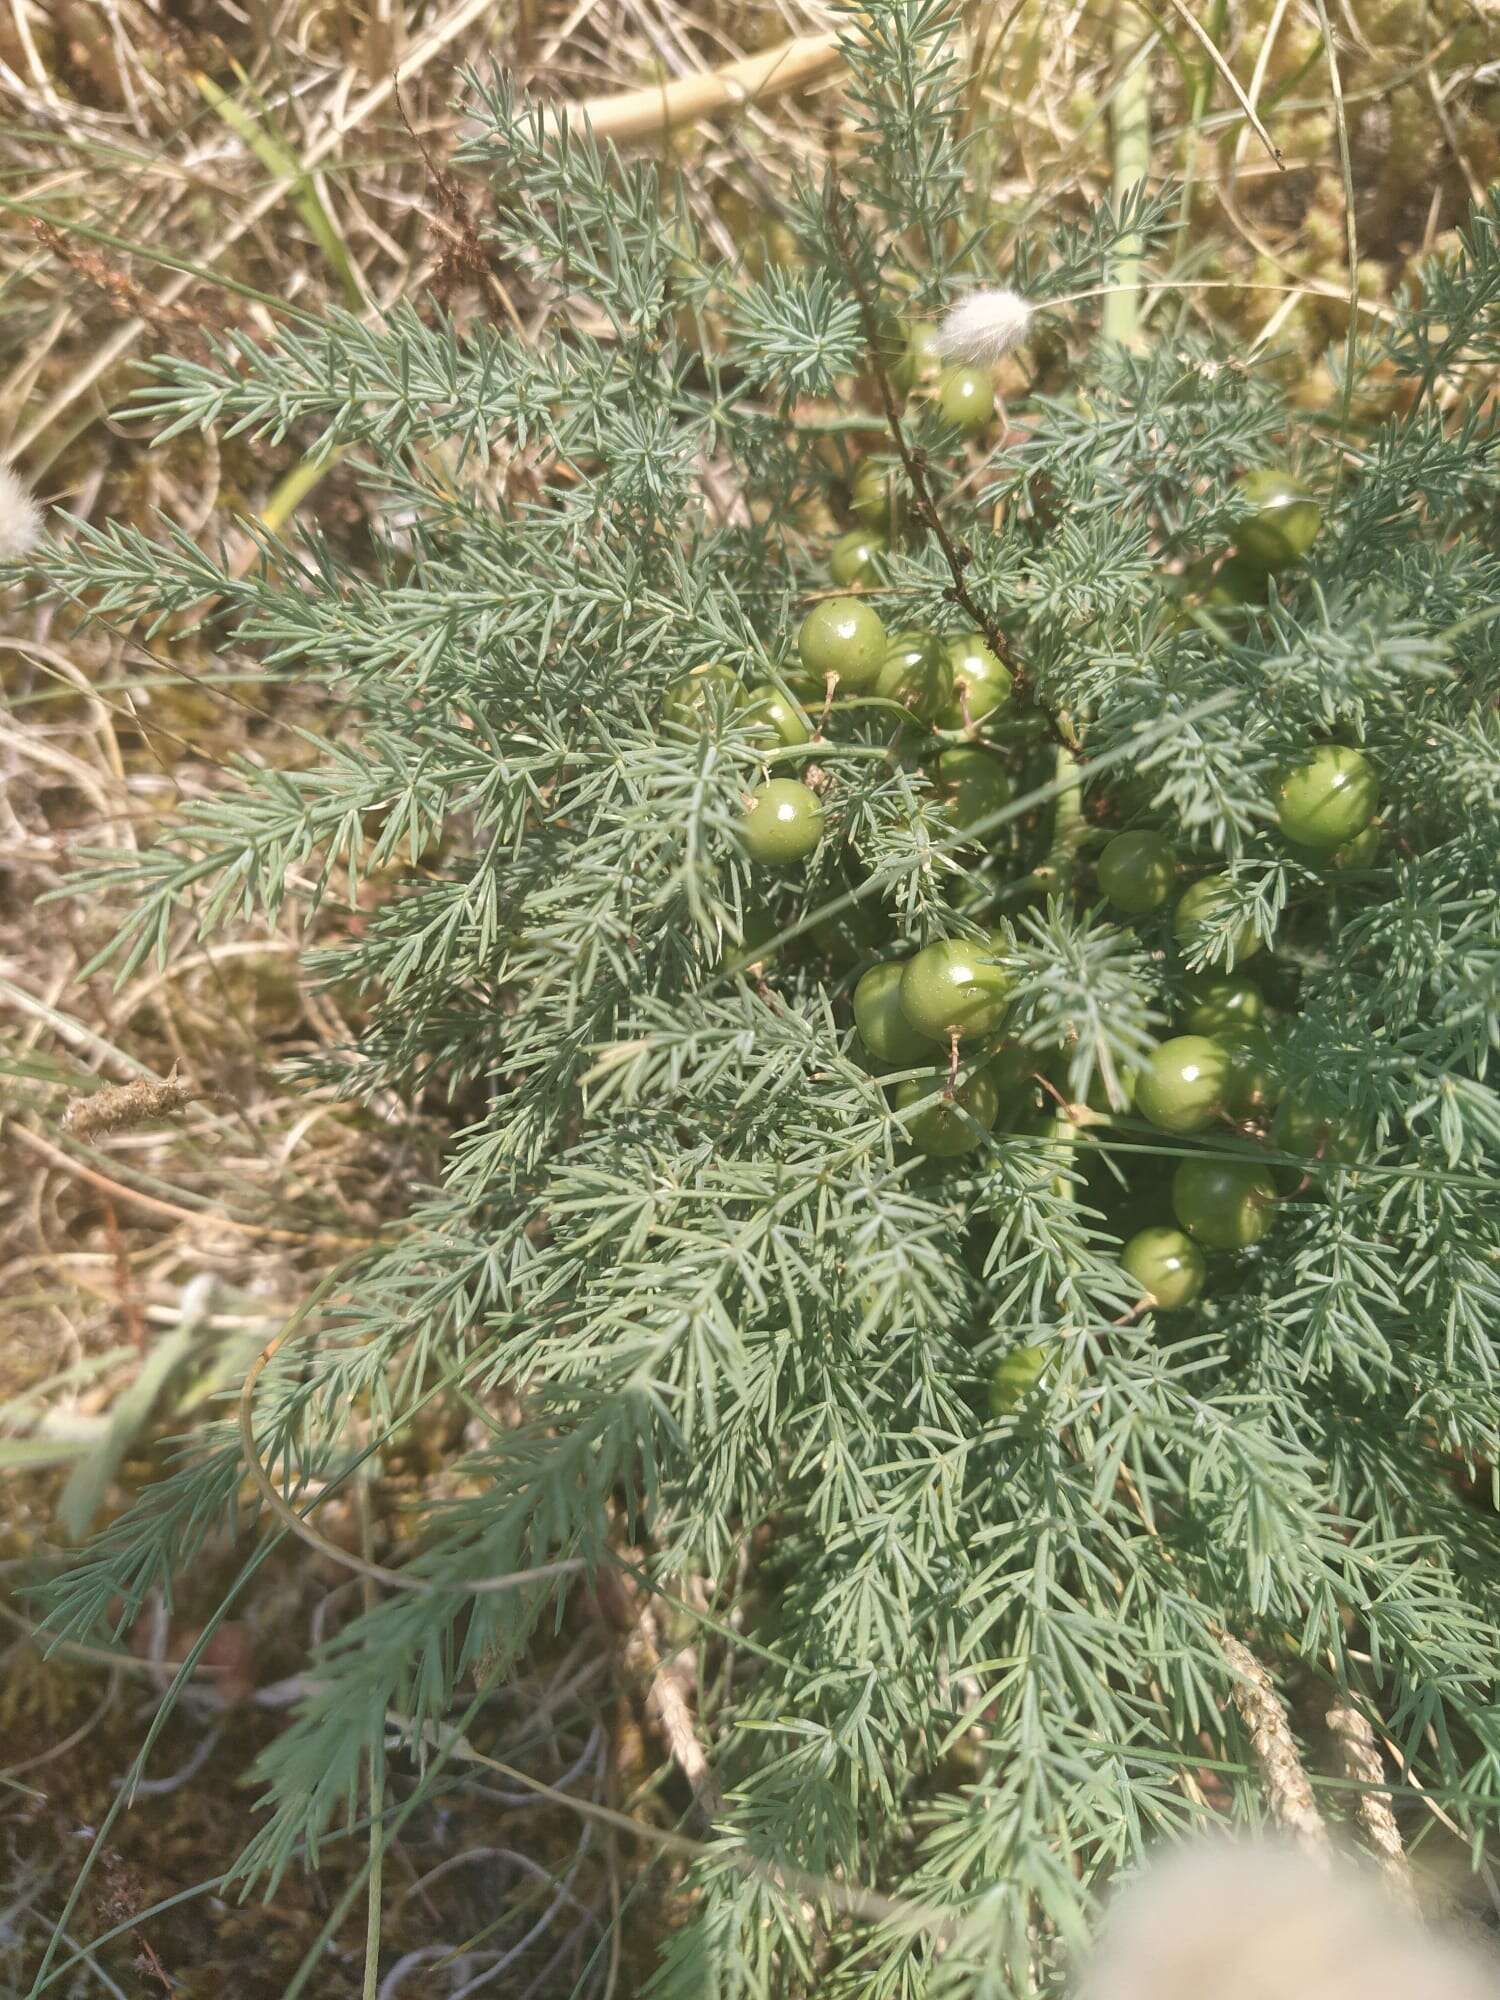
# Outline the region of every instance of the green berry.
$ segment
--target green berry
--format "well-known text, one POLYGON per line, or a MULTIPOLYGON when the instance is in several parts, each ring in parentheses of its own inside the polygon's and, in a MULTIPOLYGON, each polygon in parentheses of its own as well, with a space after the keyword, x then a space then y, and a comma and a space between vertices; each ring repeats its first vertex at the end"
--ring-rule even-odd
POLYGON ((939 788, 943 792, 947 812, 958 828, 966 830, 985 821, 1011 801, 1014 789, 1011 778, 1003 763, 988 750, 969 746, 956 746, 942 752, 936 761, 934 775, 939 788))
POLYGON ((877 530, 859 528, 841 535, 832 546, 829 559, 829 568, 833 581, 843 587, 878 583, 878 558, 886 552, 889 546, 886 536, 877 530))
POLYGON ((888 371, 892 385, 901 394, 907 394, 921 382, 930 379, 940 366, 941 356, 938 344, 939 329, 936 323, 928 321, 916 321, 907 326, 904 346, 900 354, 888 371))
POLYGON ((1338 870, 1371 868, 1378 861, 1381 844, 1381 828, 1373 821, 1359 833, 1336 849, 1329 858, 1329 865, 1338 870))
POLYGON ((818 603, 803 619, 798 638, 798 652, 804 667, 821 681, 833 676, 845 687, 859 693, 873 687, 884 663, 887 647, 887 635, 881 618, 870 606, 850 597, 837 597, 818 603))
POLYGON ((997 942, 948 939, 924 947, 905 967, 900 988, 900 1003, 905 1016, 915 1030, 932 1041, 947 1041, 951 1036, 988 1035, 998 1027, 1008 1007, 1013 982, 997 942))
POLYGON ((812 730, 808 717, 794 700, 772 684, 764 683, 751 689, 746 702, 747 716, 756 735, 771 744, 794 748, 810 741, 812 730))
POLYGON ((1231 1063, 1227 1107, 1233 1117, 1240 1119, 1257 1118, 1276 1104, 1281 1088, 1273 1045, 1269 1036, 1261 1029, 1247 1028, 1223 1037, 1230 1049, 1231 1063))
POLYGON ((1097 867, 1099 887, 1110 902, 1127 915, 1143 915, 1159 907, 1170 895, 1176 877, 1176 860, 1171 846, 1161 835, 1144 830, 1117 835, 1103 848, 1097 867))
POLYGON ((721 661, 699 665, 670 685, 662 698, 661 715, 663 720, 683 728, 701 728, 709 717, 716 698, 722 704, 723 700, 737 701, 742 693, 741 683, 731 668, 721 661))
POLYGON ((774 779, 759 787, 749 796, 741 829, 743 843, 752 860, 769 865, 783 865, 802 860, 818 846, 823 832, 823 810, 817 795, 798 780, 774 779))
POLYGON ((1188 1035, 1170 1039, 1159 1046, 1136 1074, 1134 1099, 1136 1110, 1160 1129, 1176 1134, 1204 1130, 1225 1106, 1230 1080, 1231 1054, 1224 1044, 1206 1036, 1188 1035))
POLYGON ((1000 1094, 996 1079, 983 1067, 959 1084, 951 1096, 947 1092, 945 1071, 931 1071, 927 1076, 910 1078, 896 1087, 895 1107, 902 1114, 908 1140, 916 1150, 933 1158, 955 1158, 981 1145, 984 1133, 992 1129, 999 1112, 1000 1094))
POLYGON ((907 708, 920 720, 929 721, 952 696, 952 670, 945 651, 933 634, 910 629, 892 634, 874 692, 907 708))
POLYGON ((1205 974, 1188 981, 1185 1025, 1188 1031, 1196 1034, 1232 1037, 1261 1026, 1267 1018, 1267 1006, 1260 989, 1244 974, 1205 974))
POLYGON ((1174 1175, 1172 1186, 1173 1207, 1178 1221, 1199 1243, 1209 1248, 1228 1250, 1247 1248, 1259 1242, 1268 1233, 1274 1218, 1275 1188, 1269 1174, 1258 1166, 1195 1158, 1182 1161, 1174 1175))
POLYGON ((855 471, 850 490, 850 510, 856 520, 869 529, 888 531, 896 513, 894 486, 895 473, 872 460, 864 459, 855 471))
POLYGON ((976 723, 1008 699, 1012 688, 1012 675, 995 654, 981 634, 970 632, 950 640, 946 647, 953 674, 953 698, 940 712, 937 719, 941 727, 948 729, 967 728, 976 723))
POLYGON ((946 370, 939 376, 937 384, 937 402, 943 418, 966 436, 973 436, 984 430, 994 418, 995 402, 993 384, 987 376, 972 368, 959 367, 946 370))
POLYGON ((869 969, 856 984, 853 997, 854 1019, 863 1046, 875 1062, 894 1068, 912 1068, 931 1060, 931 1043, 911 1026, 900 1005, 899 990, 906 961, 890 960, 869 969))
MULTIPOLYGON (((1204 877, 1190 887, 1179 900, 1173 918, 1174 935, 1184 950, 1195 951, 1208 941, 1209 928, 1219 916, 1224 905, 1234 900, 1232 885, 1225 874, 1215 873, 1204 877)), ((1260 950, 1261 941, 1252 923, 1245 921, 1231 936, 1232 960, 1247 960, 1260 950)))
POLYGON ((1316 1094, 1309 1096, 1295 1096, 1284 1101, 1276 1113, 1270 1132, 1271 1143, 1279 1150, 1310 1161, 1339 1166, 1356 1164, 1365 1152, 1366 1136, 1361 1121, 1316 1094))
POLYGON ((1175 1310, 1190 1303, 1200 1294, 1206 1274, 1206 1261, 1197 1244, 1183 1231, 1166 1226, 1150 1226, 1135 1233, 1123 1247, 1120 1263, 1158 1310, 1175 1310))
POLYGON ((1323 746, 1282 776, 1276 794, 1278 825, 1288 841, 1321 854, 1329 854, 1361 833, 1372 819, 1379 803, 1378 778, 1368 758, 1358 750, 1332 744, 1323 746))
POLYGON ((1000 1358, 991 1375, 989 1391, 990 1409, 996 1418, 1008 1416, 1022 1403, 1041 1377, 1049 1361, 1049 1351, 1040 1345, 1026 1345, 1011 1349, 1000 1358))
POLYGON ((1240 497, 1252 511, 1237 526, 1237 546, 1240 557, 1264 570, 1281 569, 1305 556, 1321 527, 1321 509, 1307 487, 1292 475, 1271 468, 1248 472, 1239 482, 1240 497))

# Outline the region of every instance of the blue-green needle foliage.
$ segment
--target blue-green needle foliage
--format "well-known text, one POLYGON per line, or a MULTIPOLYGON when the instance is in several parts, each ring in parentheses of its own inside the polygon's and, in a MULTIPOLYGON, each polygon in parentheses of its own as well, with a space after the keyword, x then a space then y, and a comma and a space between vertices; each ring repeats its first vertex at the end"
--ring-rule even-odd
MULTIPOLYGON (((704 1736, 725 1798, 687 1920, 662 1950, 661 2000, 1014 1993, 1053 1982, 1103 1877, 1203 1809, 1192 1767, 1217 1761, 1243 1818, 1263 1811, 1218 1632, 1251 1639, 1277 1675, 1363 1704, 1458 1826, 1482 1832, 1500 1802, 1496 1513, 1454 1474, 1500 1461, 1500 1103, 1493 1082, 1500 973, 1500 464, 1473 386, 1500 351, 1499 202, 1482 210, 1371 359, 1409 384, 1390 417, 1331 436, 1207 339, 1112 350, 1084 302, 1059 308, 1073 386, 1020 401, 1025 441, 964 454, 919 396, 904 417, 978 604, 1019 673, 999 736, 1017 797, 977 839, 948 820, 919 725, 879 698, 839 704, 816 752, 825 834, 796 870, 757 872, 738 841, 746 788, 805 769, 709 678, 699 710, 662 699, 691 668, 721 661, 745 688, 794 672, 796 621, 827 577, 808 511, 846 490, 839 432, 809 424, 865 365, 867 307, 933 310, 966 283, 1003 276, 1042 300, 1102 284, 1117 240, 1157 231, 1158 204, 1074 216, 1054 243, 1001 246, 969 211, 947 6, 872 0, 849 54, 859 142, 847 173, 796 191, 802 263, 755 281, 714 259, 671 177, 544 126, 503 81, 478 79, 464 167, 490 184, 494 249, 555 297, 542 340, 409 307, 369 324, 347 315, 158 367, 139 408, 159 426, 344 449, 385 529, 360 565, 313 535, 238 575, 182 537, 82 527, 47 559, 48 586, 101 620, 163 621, 209 598, 227 645, 328 696, 328 735, 181 813, 146 851, 101 863, 84 892, 129 892, 116 969, 291 901, 346 907, 373 870, 398 880, 358 934, 327 923, 315 974, 358 1000, 359 1042, 321 1067, 354 1096, 443 1086, 462 1116, 440 1183, 255 1386, 256 1450, 287 1489, 351 1471, 350 1410, 383 1437, 431 1393, 514 1391, 526 1416, 473 1453, 459 1500, 433 1506, 409 1569, 308 1666, 310 1695, 261 1765, 265 1812, 243 1865, 266 1882, 358 1802, 363 1752, 385 1730, 418 1742, 477 1667, 517 1658, 574 1583, 567 1575, 484 1593, 480 1581, 621 1549, 669 1593, 706 1579, 704 1736), (851 1032, 851 985, 871 960, 1002 922, 1011 942, 1010 1091, 994 1129, 954 1160, 918 1158, 851 1032), (1184 1011, 1186 982, 1256 937, 1275 1015, 1266 1058, 1284 1090, 1363 1134, 1359 1161, 1279 1153, 1258 1111, 1170 1141, 1129 1110, 1129 1078, 1184 1011), (1202 1302, 1169 1318, 1141 1310, 1117 1252, 1142 1220, 1171 1221, 1171 1171, 1191 1153, 1271 1166, 1282 1198, 1258 1246, 1215 1256, 1202 1302), (1184 562, 1232 544, 1244 469, 1282 462, 1313 482, 1325 519, 1309 556, 1239 605, 1179 588, 1184 562), (1380 838, 1348 868, 1291 849, 1276 827, 1277 773, 1326 739, 1361 745, 1380 774, 1380 838), (1093 888, 1096 843, 1124 825, 1165 830, 1190 881, 1226 877, 1207 922, 1179 944, 1168 907, 1125 928, 1093 888), (808 1895, 807 1871, 910 1900, 884 1923, 808 1895), (1048 1357, 1031 1391, 994 1411, 987 1386, 998 1358, 1027 1343, 1048 1357)), ((143 1498, 55 1586, 54 1628, 84 1635, 180 1571, 232 1510, 244 1465, 231 1429, 143 1498)), ((944 550, 920 518, 888 557, 886 624, 964 630, 944 550)))

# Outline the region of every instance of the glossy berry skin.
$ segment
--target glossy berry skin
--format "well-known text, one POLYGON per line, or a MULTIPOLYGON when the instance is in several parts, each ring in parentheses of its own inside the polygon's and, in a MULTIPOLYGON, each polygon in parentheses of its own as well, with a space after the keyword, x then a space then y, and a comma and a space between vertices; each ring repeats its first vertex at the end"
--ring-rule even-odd
POLYGON ((867 528, 882 531, 889 530, 895 511, 893 492, 893 472, 871 460, 863 460, 856 471, 851 485, 850 510, 855 519, 867 528))
MULTIPOLYGON (((1188 950, 1196 949, 1202 935, 1202 927, 1215 918, 1221 904, 1233 894, 1226 875, 1216 873, 1204 877, 1190 887, 1178 901, 1173 918, 1173 932, 1180 946, 1188 950)), ((1232 951, 1234 960, 1243 962, 1253 956, 1261 948, 1261 940, 1251 924, 1246 922, 1233 934, 1232 951)))
POLYGON ((1121 1265, 1140 1286, 1143 1293, 1159 1311, 1176 1310, 1192 1302, 1201 1292, 1206 1274, 1206 1261, 1199 1246, 1183 1231, 1166 1226, 1151 1226, 1138 1231, 1122 1248, 1121 1265))
POLYGON ((1250 563, 1273 572, 1305 557, 1321 527, 1321 508, 1306 486, 1290 474, 1269 468, 1248 472, 1239 482, 1240 496, 1253 511, 1236 526, 1238 554, 1250 563))
POLYGON ((765 865, 784 866, 806 858, 819 844, 823 831, 823 809, 815 793, 797 780, 773 779, 750 794, 741 828, 741 839, 750 858, 765 865))
POLYGON ((896 1087, 894 1102, 903 1119, 908 1140, 916 1150, 930 1157, 954 1159, 982 1145, 983 1134, 993 1128, 999 1112, 1000 1092, 996 1080, 987 1069, 980 1069, 958 1085, 951 1099, 946 1093, 946 1072, 938 1071, 909 1079, 896 1087))
POLYGON ((1277 819, 1286 840, 1321 854, 1329 854, 1362 832, 1379 806, 1378 780, 1373 766, 1363 752, 1339 745, 1321 745, 1310 757, 1282 775, 1276 791, 1277 819))
POLYGON ((1161 835, 1147 831, 1125 832, 1111 839, 1100 854, 1097 869, 1099 888, 1113 905, 1127 915, 1144 915, 1161 906, 1169 898, 1176 879, 1176 858, 1170 845, 1161 835))
POLYGON ((931 1043, 911 1026, 900 1006, 899 991, 906 960, 890 960, 870 968, 857 982, 852 1000, 855 1023, 863 1046, 875 1063, 897 1069, 913 1068, 931 1061, 931 1043))
POLYGON ((1013 982, 995 943, 948 939, 927 946, 906 964, 900 987, 900 1003, 905 1016, 915 1030, 932 1041, 945 1042, 953 1036, 987 1035, 995 1031, 1007 1011, 1013 982))
POLYGON ((841 586, 869 585, 878 582, 878 558, 888 550, 888 540, 879 530, 854 529, 837 538, 830 551, 829 570, 833 581, 841 586))
POLYGON ((746 703, 747 719, 751 722, 755 734, 771 746, 795 747, 808 743, 812 733, 810 720, 792 698, 770 683, 764 683, 750 690, 746 703))
POLYGON ((937 402, 943 418, 966 436, 976 436, 989 425, 995 414, 994 386, 988 377, 975 369, 959 367, 946 370, 939 376, 936 387, 937 402))
POLYGON ((743 692, 740 681, 731 668, 720 661, 698 666, 672 684, 661 699, 661 715, 663 720, 684 728, 702 728, 708 718, 716 696, 721 705, 726 696, 731 702, 738 702, 743 692))
POLYGON ((802 621, 798 638, 799 657, 807 671, 821 680, 834 676, 846 688, 860 693, 873 688, 884 664, 888 641, 883 621, 870 606, 847 596, 819 602, 802 621))
POLYGON ((904 347, 895 362, 888 371, 892 386, 901 394, 907 394, 920 383, 931 378, 941 366, 941 353, 937 344, 939 331, 937 323, 928 321, 914 321, 907 326, 904 347))
POLYGON ((951 666, 940 642, 930 633, 909 629, 893 633, 873 692, 905 707, 920 720, 929 722, 951 697, 953 684, 951 666))
POLYGON ((1276 1190, 1268 1172, 1254 1165, 1194 1158, 1182 1161, 1172 1179, 1173 1210, 1181 1226, 1204 1247, 1231 1250, 1247 1248, 1261 1241, 1273 1225, 1276 1190))
POLYGON ((1271 1125, 1270 1142, 1279 1150, 1307 1160, 1329 1166, 1355 1165, 1365 1151, 1365 1136, 1358 1119, 1315 1097, 1295 1096, 1282 1103, 1271 1125))
POLYGON ((976 724, 1010 697, 1013 677, 979 633, 966 633, 947 642, 947 655, 953 671, 953 697, 936 718, 943 729, 963 729, 976 724))
POLYGON ((1046 1368, 1050 1352, 1040 1345, 1026 1345, 1009 1350, 996 1364, 990 1379, 989 1398, 991 1412, 997 1419, 1012 1414, 1035 1386, 1046 1368))
POLYGON ((1267 1004, 1259 988, 1245 974, 1204 974, 1189 982, 1184 1024, 1190 1033, 1233 1038, 1264 1025, 1267 1017, 1267 1004))
POLYGON ((1000 760, 987 750, 977 747, 958 746, 942 751, 934 767, 935 779, 944 796, 948 814, 959 829, 966 830, 983 822, 1010 802, 1014 789, 1010 775, 1000 760))
POLYGON ((1136 1110, 1158 1128, 1171 1133, 1188 1133, 1205 1129, 1225 1106, 1231 1074, 1231 1053, 1224 1044, 1207 1036, 1191 1035, 1173 1038, 1161 1044, 1136 1074, 1134 1102, 1136 1110))

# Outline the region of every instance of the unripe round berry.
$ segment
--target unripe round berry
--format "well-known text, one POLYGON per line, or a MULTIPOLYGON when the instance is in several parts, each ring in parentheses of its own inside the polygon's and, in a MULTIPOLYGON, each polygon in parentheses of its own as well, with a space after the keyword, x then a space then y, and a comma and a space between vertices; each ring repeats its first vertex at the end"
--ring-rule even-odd
POLYGON ((772 779, 749 795, 740 836, 750 858, 767 865, 784 865, 803 859, 818 846, 823 830, 823 811, 819 799, 807 786, 796 780, 772 779))
POLYGON ((1259 988, 1242 973, 1221 975, 1203 975, 1189 982, 1185 1026, 1193 1034, 1232 1038, 1263 1025, 1267 1014, 1266 1002, 1259 988))
POLYGON ((918 320, 909 324, 902 353, 888 370, 892 386, 904 395, 936 373, 941 363, 941 350, 938 344, 939 329, 934 322, 918 320))
POLYGON ((1274 1219, 1275 1187, 1268 1172, 1254 1165, 1194 1158, 1182 1161, 1174 1175, 1172 1186, 1173 1209, 1180 1224, 1200 1243, 1210 1248, 1229 1250, 1247 1248, 1259 1242, 1268 1232, 1274 1219))
POLYGON ((953 698, 939 713, 937 720, 943 729, 960 729, 974 725, 1009 698, 1013 683, 1012 676, 980 633, 966 633, 949 641, 946 648, 953 673, 953 698))
POLYGON ((845 533, 832 544, 829 560, 829 570, 834 583, 844 587, 875 584, 878 580, 878 558, 888 550, 888 541, 881 531, 858 528, 845 533))
POLYGON ((1379 805, 1378 778, 1368 758, 1356 749, 1330 744, 1319 747, 1311 756, 1284 774, 1276 788, 1277 818, 1283 835, 1294 844, 1326 855, 1364 831, 1379 805))
POLYGON ((701 728, 706 720, 715 700, 737 702, 742 694, 741 682, 731 668, 722 661, 699 665, 670 685, 661 699, 661 713, 663 720, 683 728, 701 728))
POLYGON ((1161 835, 1147 831, 1126 832, 1112 838, 1100 854, 1097 870, 1100 889, 1112 904, 1127 915, 1143 915, 1155 909, 1168 899, 1176 878, 1176 858, 1170 845, 1161 835))
POLYGON ((752 723, 755 734, 771 743, 794 748, 807 743, 812 734, 809 719, 796 702, 771 683, 763 683, 751 689, 746 702, 747 719, 752 723))
POLYGON ((853 477, 850 492, 850 511, 858 522, 870 529, 885 531, 889 529, 896 511, 893 489, 894 472, 867 458, 861 461, 853 477))
POLYGON ((912 1027, 932 1041, 947 1041, 951 1036, 988 1035, 998 1027, 1009 1005, 1013 981, 997 943, 949 939, 930 944, 909 961, 902 975, 900 1005, 912 1027))
POLYGON ((1190 1303, 1200 1294, 1206 1274, 1206 1260, 1196 1243, 1182 1231, 1166 1226, 1151 1226, 1138 1231, 1123 1247, 1120 1263, 1158 1310, 1175 1310, 1190 1303))
MULTIPOLYGON (((1205 927, 1215 920, 1224 904, 1232 900, 1233 893, 1229 878, 1220 872, 1202 878, 1191 886, 1178 901, 1173 918, 1173 932, 1178 942, 1185 950, 1194 950, 1205 937, 1205 927)), ((1245 921, 1232 934, 1232 956, 1237 961, 1247 960, 1260 950, 1261 941, 1251 922, 1245 921)))
POLYGON ((943 418, 966 436, 976 435, 987 427, 994 417, 995 401, 993 386, 988 376, 974 369, 959 367, 946 370, 937 380, 937 402, 943 418))
POLYGON ((1237 525, 1237 547, 1242 557, 1266 570, 1276 570, 1293 563, 1306 554, 1318 534, 1321 523, 1321 509, 1307 487, 1292 475, 1275 469, 1261 469, 1248 473, 1238 482, 1241 496, 1255 511, 1237 525))
POLYGON ((977 1148, 998 1117, 1000 1094, 998 1083, 987 1069, 981 1068, 956 1087, 951 1097, 946 1092, 946 1072, 935 1071, 924 1077, 911 1078, 896 1087, 895 1106, 903 1114, 908 1140, 916 1150, 931 1157, 948 1158, 960 1156, 977 1148))
POLYGON ((952 670, 945 651, 933 634, 909 629, 891 635, 886 656, 875 685, 874 692, 907 708, 920 720, 929 721, 952 695, 952 670))
POLYGON ((1039 1345, 1026 1345, 1011 1349, 1000 1358, 991 1374, 989 1396, 991 1413, 998 1418, 1011 1414, 1025 1399, 1043 1374, 1049 1358, 1049 1350, 1039 1345))
POLYGON ((817 604, 802 621, 798 638, 798 653, 806 670, 820 679, 835 676, 842 686, 857 692, 872 689, 884 663, 888 644, 885 627, 877 612, 857 599, 839 596, 817 604))
POLYGON ((912 1027, 900 1006, 899 990, 906 961, 890 960, 870 968, 859 980, 853 994, 853 1012, 861 1043, 875 1062, 894 1068, 911 1068, 931 1061, 931 1042, 912 1027))
POLYGON ((1160 1129, 1176 1134, 1204 1130, 1225 1106, 1231 1071, 1231 1054, 1224 1044, 1205 1036, 1191 1035, 1172 1038, 1159 1046, 1136 1074, 1134 1101, 1137 1111, 1160 1129))
POLYGON ((1270 1130, 1271 1143, 1278 1149, 1304 1159, 1334 1166, 1352 1165, 1361 1159, 1367 1139, 1360 1119, 1323 1101, 1318 1095, 1287 1098, 1277 1111, 1270 1130))

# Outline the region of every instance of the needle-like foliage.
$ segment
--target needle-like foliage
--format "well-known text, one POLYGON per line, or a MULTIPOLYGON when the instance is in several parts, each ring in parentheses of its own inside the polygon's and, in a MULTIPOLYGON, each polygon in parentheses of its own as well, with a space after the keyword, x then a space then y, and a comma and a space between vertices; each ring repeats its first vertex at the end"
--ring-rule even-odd
MULTIPOLYGON (((270 671, 327 687, 328 730, 287 770, 256 768, 90 878, 134 900, 110 956, 123 977, 179 935, 299 901, 347 908, 372 872, 395 884, 360 925, 326 924, 315 974, 360 996, 361 1039, 325 1065, 352 1095, 443 1085, 462 1109, 442 1178, 255 1383, 248 1429, 265 1473, 293 1499, 353 1477, 352 1410, 379 1444, 432 1395, 512 1393, 405 1566, 307 1667, 309 1693, 261 1766, 265 1812, 243 1861, 247 1880, 270 1881, 359 1803, 362 1761, 381 1739, 420 1755, 472 1676, 514 1661, 587 1569, 628 1561, 730 1674, 698 1720, 723 1799, 654 1989, 662 2000, 1030 1993, 1056 1980, 1103 1877, 1209 1812, 1267 1813, 1221 1635, 1252 1642, 1287 1687, 1362 1705, 1452 1822, 1480 1836, 1500 1804, 1500 1557, 1487 1468, 1500 1456, 1500 1101, 1493 1084, 1500 977, 1500 446, 1471 388, 1500 350, 1494 201, 1367 360, 1401 387, 1381 423, 1296 420, 1242 359, 1203 338, 1109 347, 1087 298, 1042 313, 1070 351, 1068 386, 1022 399, 998 444, 967 452, 928 398, 907 405, 901 455, 873 396, 860 429, 834 420, 884 315, 986 277, 1056 301, 1105 283, 1117 245, 1151 240, 1167 207, 1135 196, 1004 262, 969 210, 944 0, 872 0, 850 45, 857 159, 796 199, 801 263, 753 278, 716 260, 669 175, 544 126, 502 79, 477 79, 465 165, 493 188, 492 248, 558 296, 545 341, 412 309, 224 341, 207 361, 162 361, 140 407, 158 423, 345 449, 388 524, 372 568, 312 535, 241 572, 184 538, 81 525, 45 558, 48 587, 100 618, 171 619, 198 605, 270 671), (1018 677, 999 733, 1014 792, 977 830, 954 826, 918 729, 879 696, 842 703, 814 746, 781 746, 711 677, 696 707, 669 694, 697 666, 794 691, 796 620, 826 586, 819 536, 860 445, 890 470, 912 527, 873 598, 891 624, 964 629, 952 565, 912 479, 926 486, 972 599, 1018 677), (852 1031, 851 987, 873 959, 1002 925, 1012 976, 1010 1101, 993 1131, 955 1160, 924 1159, 852 1031), (1285 1151, 1257 1107, 1173 1139, 1131 1111, 1130 1083, 1189 1002, 1192 972, 1243 964, 1249 936, 1267 946, 1273 1081, 1361 1133, 1359 1154, 1285 1151), (1173 1316, 1144 1309, 1119 1247, 1142 1221, 1170 1219, 1170 1174, 1183 1158, 1269 1167, 1280 1199, 1262 1242, 1214 1257, 1203 1300, 1173 1316), (1238 604, 1184 586, 1184 565, 1235 540, 1243 471, 1280 462, 1312 483, 1324 520, 1307 558, 1238 604), (1327 737, 1363 748, 1381 776, 1379 842, 1347 869, 1288 845, 1276 826, 1277 775, 1327 737), (1222 899, 1191 938, 1174 937, 1170 908, 1128 923, 1094 886, 1098 846, 1122 825, 1166 827, 1187 870, 1224 872, 1222 899), (746 789, 815 759, 825 831, 806 863, 770 876, 740 842, 746 789), (996 1361, 1038 1347, 1032 1388, 990 1403, 996 1361)), ((131 1615, 232 1513, 244 1464, 232 1424, 80 1555, 54 1593, 53 1628, 76 1637, 131 1615)))

